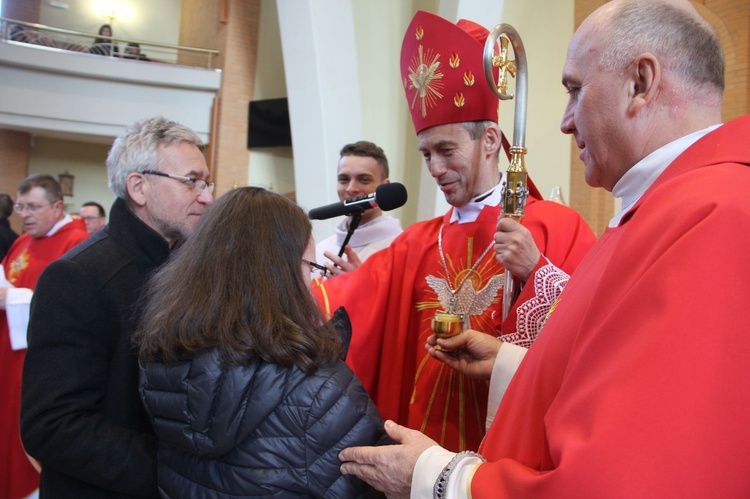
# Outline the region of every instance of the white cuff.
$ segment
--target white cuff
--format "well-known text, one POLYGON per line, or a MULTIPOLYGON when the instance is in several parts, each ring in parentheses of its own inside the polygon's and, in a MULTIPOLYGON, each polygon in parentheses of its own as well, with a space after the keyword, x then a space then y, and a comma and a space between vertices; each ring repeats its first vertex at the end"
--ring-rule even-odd
POLYGON ((6 314, 9 330, 10 343, 13 350, 27 349, 27 333, 29 318, 30 304, 33 293, 31 289, 23 288, 8 288, 6 294, 6 314))
POLYGON ((453 458, 456 454, 436 445, 425 450, 418 459, 414 469, 412 480, 410 497, 413 499, 418 498, 432 499, 433 495, 433 488, 435 483, 443 470, 453 458))
MULTIPOLYGON (((434 486, 443 470, 457 454, 437 446, 433 446, 422 452, 414 468, 410 499, 432 499, 434 495, 434 486)), ((467 456, 456 463, 445 487, 446 493, 444 498, 449 499, 471 497, 470 492, 471 480, 477 468, 483 462, 481 458, 467 456)))
POLYGON ((490 382, 488 400, 488 409, 486 423, 486 429, 489 429, 504 394, 511 380, 523 359, 528 349, 508 342, 503 342, 497 354, 493 365, 493 369, 490 382))

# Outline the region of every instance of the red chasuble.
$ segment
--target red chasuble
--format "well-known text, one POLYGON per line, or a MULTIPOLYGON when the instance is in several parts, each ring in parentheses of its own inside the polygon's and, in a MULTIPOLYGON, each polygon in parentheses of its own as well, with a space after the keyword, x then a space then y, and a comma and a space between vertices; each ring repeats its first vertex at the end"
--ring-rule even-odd
POLYGON ((750 496, 750 336, 750 269, 748 251, 750 228, 750 117, 744 117, 723 126, 698 141, 667 168, 617 228, 609 228, 572 277, 539 338, 531 348, 508 389, 480 451, 490 462, 478 468, 471 485, 472 498, 524 497, 545 498, 586 497, 693 498, 750 496))
MULTIPOLYGON (((27 496, 39 486, 39 474, 31 464, 23 449, 20 438, 20 396, 22 368, 26 350, 12 350, 5 311, 0 309, 0 367, 2 374, 0 385, 0 442, 4 442, 0 447, 0 497, 13 499, 27 496)), ((88 237, 88 233, 73 223, 68 223, 60 228, 52 237, 33 238, 26 234, 21 235, 14 243, 2 263, 6 277, 15 287, 34 289, 37 281, 44 268, 74 246, 88 237)))
MULTIPOLYGON (((352 321, 353 334, 347 361, 375 401, 383 417, 422 431, 450 450, 477 449, 484 434, 488 383, 467 378, 430 357, 424 348, 427 337, 431 336, 430 322, 436 311, 442 310, 439 293, 446 285, 455 290, 466 277, 464 288, 470 284, 476 293, 475 314, 470 317, 471 327, 495 336, 515 333, 515 313, 511 314, 501 330, 501 309, 502 288, 496 285, 503 280, 504 268, 497 261, 491 248, 477 264, 479 258, 493 241, 500 208, 486 206, 474 223, 449 224, 451 212, 442 217, 412 225, 387 248, 373 255, 354 272, 326 280, 313 291, 327 314, 344 305, 352 321), (445 267, 438 250, 438 237, 442 226, 445 267)), ((530 229, 539 248, 553 263, 567 272, 572 272, 595 241, 593 233, 577 213, 562 205, 529 197, 523 224, 530 229)), ((516 304, 522 303, 533 294, 533 286, 526 286, 516 304)), ((530 342, 534 338, 518 338, 530 342)))

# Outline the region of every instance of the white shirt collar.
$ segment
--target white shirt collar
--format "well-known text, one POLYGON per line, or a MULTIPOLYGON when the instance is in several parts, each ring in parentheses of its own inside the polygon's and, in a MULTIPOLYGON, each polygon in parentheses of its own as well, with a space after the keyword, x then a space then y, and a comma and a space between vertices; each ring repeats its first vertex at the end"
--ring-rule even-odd
POLYGON ((466 204, 460 207, 454 207, 449 223, 451 224, 455 222, 462 224, 476 221, 480 213, 485 206, 496 206, 500 204, 502 196, 502 189, 498 188, 504 181, 507 173, 503 171, 499 183, 487 191, 476 196, 466 204))
POLYGON ((44 237, 50 237, 54 235, 62 227, 73 221, 71 216, 65 213, 65 216, 53 226, 50 230, 44 237))
POLYGON ((609 228, 618 226, 623 217, 636 203, 645 192, 674 160, 697 141, 721 125, 717 124, 689 134, 673 141, 652 152, 627 171, 614 186, 612 193, 616 198, 622 198, 622 209, 609 221, 609 228))

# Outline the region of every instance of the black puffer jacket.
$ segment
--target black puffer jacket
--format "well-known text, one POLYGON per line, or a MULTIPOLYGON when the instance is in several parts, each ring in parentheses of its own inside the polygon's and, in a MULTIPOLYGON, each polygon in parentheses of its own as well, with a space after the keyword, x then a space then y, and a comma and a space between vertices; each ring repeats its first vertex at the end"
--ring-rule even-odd
POLYGON ((141 368, 141 395, 159 439, 158 478, 160 491, 165 497, 182 498, 227 497, 321 497, 333 498, 382 497, 359 479, 340 475, 337 454, 346 446, 373 445, 384 437, 382 421, 376 408, 351 370, 342 361, 322 367, 315 375, 308 376, 296 368, 289 369, 257 360, 246 366, 220 366, 216 350, 176 365, 156 364, 141 368))

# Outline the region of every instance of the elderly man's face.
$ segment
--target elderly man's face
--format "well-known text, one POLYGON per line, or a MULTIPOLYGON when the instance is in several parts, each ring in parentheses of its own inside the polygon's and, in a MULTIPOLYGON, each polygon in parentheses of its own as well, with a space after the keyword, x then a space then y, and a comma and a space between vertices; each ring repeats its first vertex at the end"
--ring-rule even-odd
POLYGON ((63 216, 63 201, 61 200, 51 203, 46 197, 46 191, 41 187, 36 187, 32 188, 24 194, 18 193, 16 203, 22 207, 21 211, 19 214, 23 223, 23 230, 32 237, 37 238, 45 236, 52 228, 63 216))
POLYGON ((628 162, 628 147, 634 139, 627 129, 628 117, 626 107, 628 100, 627 80, 621 72, 603 70, 599 63, 602 34, 600 28, 584 23, 575 34, 570 44, 563 72, 563 84, 568 91, 569 97, 561 123, 561 132, 573 135, 577 145, 581 150, 579 158, 584 162, 586 182, 593 187, 603 187, 609 192, 632 164, 628 162))
MULTIPOLYGON (((198 189, 192 182, 154 175, 145 175, 148 186, 146 193, 146 216, 150 225, 172 244, 179 239, 183 239, 192 233, 199 220, 213 201, 212 193, 208 187, 203 190, 198 189)), ((195 145, 183 142, 166 145, 160 145, 158 149, 160 160, 158 168, 161 172, 204 180, 209 179, 209 171, 202 153, 195 145)))

